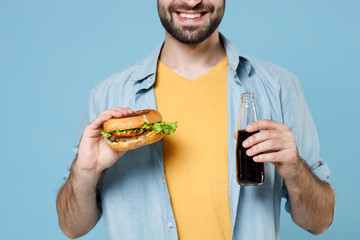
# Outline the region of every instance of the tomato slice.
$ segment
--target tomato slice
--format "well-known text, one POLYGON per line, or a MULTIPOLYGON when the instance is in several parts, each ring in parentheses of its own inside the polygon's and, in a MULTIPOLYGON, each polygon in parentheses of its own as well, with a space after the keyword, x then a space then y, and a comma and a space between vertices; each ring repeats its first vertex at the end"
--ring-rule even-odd
POLYGON ((145 131, 137 133, 133 132, 128 134, 120 134, 112 133, 113 136, 118 137, 131 137, 139 135, 143 133, 145 131))

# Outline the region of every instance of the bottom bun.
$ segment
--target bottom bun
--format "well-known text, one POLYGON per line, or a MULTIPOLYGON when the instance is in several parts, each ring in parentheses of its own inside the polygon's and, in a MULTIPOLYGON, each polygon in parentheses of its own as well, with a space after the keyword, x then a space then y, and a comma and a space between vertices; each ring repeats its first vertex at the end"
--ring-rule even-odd
POLYGON ((154 143, 162 139, 164 136, 163 132, 159 132, 161 133, 148 134, 146 135, 133 140, 131 140, 124 142, 120 142, 114 143, 110 141, 107 139, 105 139, 109 147, 116 151, 122 151, 134 149, 150 144, 154 143))

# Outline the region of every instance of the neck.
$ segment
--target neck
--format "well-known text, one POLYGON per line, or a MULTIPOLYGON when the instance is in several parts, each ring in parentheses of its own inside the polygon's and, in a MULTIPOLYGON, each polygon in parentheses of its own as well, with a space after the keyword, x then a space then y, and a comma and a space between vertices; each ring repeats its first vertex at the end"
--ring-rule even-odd
POLYGON ((226 57, 225 49, 223 47, 220 41, 219 32, 215 31, 209 38, 200 43, 196 44, 185 44, 178 41, 166 32, 165 38, 165 42, 160 55, 160 61, 169 68, 176 73, 182 76, 190 79, 194 79, 202 75, 207 72, 219 62, 226 57))

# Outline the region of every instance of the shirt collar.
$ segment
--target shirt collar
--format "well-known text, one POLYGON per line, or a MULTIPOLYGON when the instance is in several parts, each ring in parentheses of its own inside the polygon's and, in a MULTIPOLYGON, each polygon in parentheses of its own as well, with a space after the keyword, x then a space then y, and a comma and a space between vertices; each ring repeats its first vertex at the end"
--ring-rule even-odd
MULTIPOLYGON (((253 69, 253 65, 250 60, 250 57, 235 47, 225 36, 220 33, 220 38, 224 46, 229 63, 229 67, 232 71, 236 72, 239 67, 243 67, 248 75, 250 75, 253 69)), ((149 56, 142 60, 136 65, 141 66, 137 70, 136 74, 133 78, 137 81, 142 81, 151 77, 152 81, 148 81, 152 86, 152 84, 155 79, 157 69, 157 65, 161 50, 164 42, 159 44, 149 56)))
POLYGON ((228 60, 229 60, 229 68, 233 71, 235 72, 238 68, 242 66, 245 70, 248 75, 250 75, 253 69, 253 66, 248 55, 239 50, 236 46, 232 44, 232 42, 228 40, 225 36, 220 33, 220 38, 224 46, 228 60))
POLYGON ((154 75, 156 74, 157 66, 158 61, 163 44, 164 43, 162 43, 157 46, 149 56, 141 60, 136 64, 135 63, 136 68, 136 72, 134 76, 133 77, 134 81, 138 82, 142 82, 143 80, 151 78, 154 79, 154 75))

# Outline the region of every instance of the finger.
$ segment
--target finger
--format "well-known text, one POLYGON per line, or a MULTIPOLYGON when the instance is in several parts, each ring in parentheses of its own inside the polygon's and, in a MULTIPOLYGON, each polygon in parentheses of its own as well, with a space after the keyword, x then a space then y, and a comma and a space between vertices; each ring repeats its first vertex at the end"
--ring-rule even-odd
POLYGON ((89 129, 96 130, 100 129, 103 123, 108 120, 112 118, 117 118, 122 117, 128 115, 133 112, 131 109, 125 108, 113 108, 111 109, 102 111, 89 125, 89 129))
POLYGON ((253 156, 253 160, 257 162, 270 162, 276 165, 277 164, 289 165, 298 163, 299 159, 298 151, 295 149, 292 150, 278 151, 270 152, 266 152, 253 156))
POLYGON ((282 141, 281 139, 271 139, 266 141, 265 141, 255 145, 250 148, 246 151, 246 154, 249 156, 254 156, 262 153, 271 152, 278 152, 292 147, 293 146, 286 141, 282 141))
POLYGON ((234 135, 234 139, 237 140, 238 138, 238 132, 235 132, 234 135))
POLYGON ((270 120, 264 119, 266 120, 261 120, 254 122, 250 124, 246 127, 246 131, 251 132, 253 132, 263 130, 288 130, 288 127, 284 124, 280 123, 270 120))
POLYGON ((114 115, 109 112, 105 112, 107 113, 102 113, 96 118, 88 125, 89 129, 93 130, 97 130, 101 128, 102 124, 106 121, 112 118, 113 116, 114 115))
POLYGON ((243 147, 248 148, 249 148, 252 146, 257 144, 268 140, 271 139, 283 138, 282 134, 284 133, 282 131, 268 130, 266 131, 259 132, 250 136, 242 143, 243 147))
POLYGON ((116 108, 112 108, 108 110, 122 111, 126 111, 129 115, 130 114, 135 112, 131 109, 126 107, 127 108, 117 107, 116 108))
POLYGON ((266 162, 277 163, 279 162, 281 158, 281 154, 278 152, 270 152, 261 154, 258 155, 253 157, 253 160, 256 162, 266 162))

